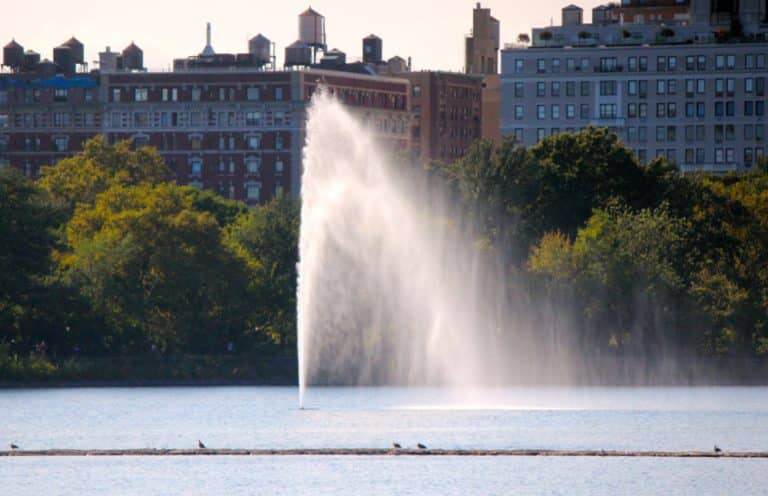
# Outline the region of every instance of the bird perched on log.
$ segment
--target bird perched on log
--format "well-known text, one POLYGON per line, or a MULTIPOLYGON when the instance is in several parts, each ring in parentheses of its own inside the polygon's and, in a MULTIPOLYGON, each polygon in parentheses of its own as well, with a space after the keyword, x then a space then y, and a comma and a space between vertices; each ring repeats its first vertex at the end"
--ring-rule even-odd
POLYGON ((401 449, 402 447, 399 443, 395 442, 393 442, 392 445, 393 448, 396 449, 401 449))
POLYGON ((418 443, 417 446, 419 449, 427 449, 427 448, 424 444, 420 443, 418 443))
POLYGON ((19 448, 19 446, 13 443, 11 443, 10 446, 11 450, 18 450, 19 448))
POLYGON ((202 449, 206 449, 206 447, 204 443, 202 441, 198 440, 198 448, 202 449))
POLYGON ((721 448, 719 448, 716 444, 714 447, 714 452, 716 453, 720 453, 722 452, 721 448))

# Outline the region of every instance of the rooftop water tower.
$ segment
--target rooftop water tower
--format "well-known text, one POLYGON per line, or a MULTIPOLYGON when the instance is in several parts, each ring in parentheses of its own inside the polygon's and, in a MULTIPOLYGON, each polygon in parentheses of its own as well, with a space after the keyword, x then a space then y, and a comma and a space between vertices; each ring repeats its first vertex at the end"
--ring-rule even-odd
POLYGON ((140 71, 144 70, 143 63, 143 51, 132 41, 131 44, 122 51, 123 68, 129 71, 136 70, 140 71))
POLYGON ((310 7, 299 15, 299 41, 312 48, 312 62, 315 62, 317 50, 326 50, 325 18, 310 7))
POLYGON ((73 63, 80 65, 85 64, 84 49, 84 45, 78 40, 73 36, 68 40, 60 46, 66 46, 70 48, 71 57, 73 63))
POLYGON ((363 62, 377 65, 382 63, 383 59, 383 43, 381 38, 373 34, 371 34, 363 39, 363 62))
POLYGON ((308 66, 312 64, 313 54, 313 48, 300 40, 299 40, 285 48, 285 59, 284 64, 286 67, 297 66, 308 66))
POLYGON ((274 65, 274 45, 270 40, 260 33, 249 40, 248 47, 254 63, 259 66, 270 64, 274 65))
POLYGON ((3 65, 9 67, 15 71, 19 70, 24 64, 24 48, 14 39, 3 48, 3 65))

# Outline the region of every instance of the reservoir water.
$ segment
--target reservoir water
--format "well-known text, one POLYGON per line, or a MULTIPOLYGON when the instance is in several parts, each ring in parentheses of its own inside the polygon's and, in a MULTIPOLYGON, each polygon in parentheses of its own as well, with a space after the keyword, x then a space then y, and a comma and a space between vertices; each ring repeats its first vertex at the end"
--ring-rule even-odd
MULTIPOLYGON (((408 447, 420 442, 432 448, 532 448, 630 450, 711 450, 715 444, 727 451, 768 451, 768 387, 632 388, 513 388, 467 391, 408 388, 314 388, 307 391, 305 411, 296 409, 296 388, 244 387, 194 388, 85 388, 0 391, 0 443, 5 447, 13 441, 24 449, 67 448, 194 448, 199 438, 212 448, 276 448, 389 447, 394 440, 408 447)), ((5 494, 423 494, 766 494, 768 483, 768 460, 616 458, 372 457, 150 457, 0 458, 0 478, 5 494)))

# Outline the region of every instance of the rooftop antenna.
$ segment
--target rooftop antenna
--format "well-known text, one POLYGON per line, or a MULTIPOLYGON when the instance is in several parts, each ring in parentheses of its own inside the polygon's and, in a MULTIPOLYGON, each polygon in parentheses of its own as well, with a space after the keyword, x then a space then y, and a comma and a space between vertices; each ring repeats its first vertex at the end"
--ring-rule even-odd
POLYGON ((206 56, 211 56, 215 55, 215 51, 213 49, 211 45, 211 23, 207 21, 206 26, 206 45, 203 50, 201 55, 206 56))

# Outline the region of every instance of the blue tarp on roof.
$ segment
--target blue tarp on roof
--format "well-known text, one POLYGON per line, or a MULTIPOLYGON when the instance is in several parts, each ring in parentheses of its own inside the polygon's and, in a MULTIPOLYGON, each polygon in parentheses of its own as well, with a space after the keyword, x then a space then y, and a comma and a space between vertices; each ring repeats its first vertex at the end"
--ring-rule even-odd
POLYGON ((49 78, 29 79, 5 78, 0 78, 0 89, 29 88, 88 88, 98 86, 98 82, 92 78, 82 76, 69 78, 62 75, 57 75, 49 78))

